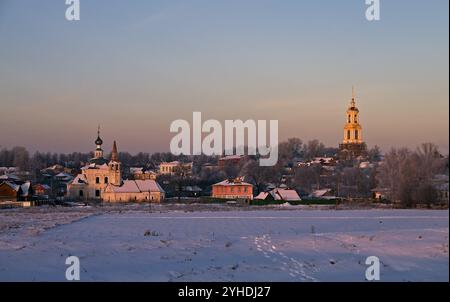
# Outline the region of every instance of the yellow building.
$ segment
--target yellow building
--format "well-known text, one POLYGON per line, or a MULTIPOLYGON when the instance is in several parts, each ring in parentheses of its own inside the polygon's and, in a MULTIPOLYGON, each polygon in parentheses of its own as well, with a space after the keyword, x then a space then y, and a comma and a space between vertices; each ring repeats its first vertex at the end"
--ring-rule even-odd
POLYGON ((363 141, 362 128, 359 117, 359 110, 356 105, 356 100, 355 91, 353 88, 352 94, 352 98, 349 106, 346 112, 346 123, 344 126, 344 137, 342 142, 339 146, 340 150, 340 157, 345 158, 351 158, 360 156, 364 156, 366 153, 366 145, 363 141))

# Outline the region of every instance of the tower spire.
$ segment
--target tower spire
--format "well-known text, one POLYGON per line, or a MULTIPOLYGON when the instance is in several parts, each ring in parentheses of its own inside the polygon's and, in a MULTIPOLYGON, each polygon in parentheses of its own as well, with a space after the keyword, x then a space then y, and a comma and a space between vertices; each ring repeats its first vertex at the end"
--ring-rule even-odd
POLYGON ((112 152, 111 155, 111 159, 112 161, 116 161, 117 163, 118 159, 118 153, 117 148, 116 141, 114 141, 113 146, 112 152))
POLYGON ((356 97, 355 88, 356 87, 352 86, 352 94, 351 107, 356 107, 356 97))

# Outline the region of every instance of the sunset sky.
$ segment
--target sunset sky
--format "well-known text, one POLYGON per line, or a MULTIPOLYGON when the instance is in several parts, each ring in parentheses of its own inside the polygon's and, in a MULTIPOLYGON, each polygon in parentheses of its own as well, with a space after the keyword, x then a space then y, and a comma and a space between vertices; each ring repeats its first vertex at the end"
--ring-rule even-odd
POLYGON ((385 151, 391 147, 414 147, 423 142, 435 142, 443 153, 449 153, 449 79, 448 0, 381 0, 381 22, 368 22, 365 18, 365 0, 106 0, 81 0, 81 22, 65 21, 65 0, 0 0, 0 147, 24 146, 32 150, 59 152, 92 151, 98 124, 101 124, 106 151, 111 149, 113 139, 118 141, 119 151, 140 152, 169 151, 170 123, 179 118, 191 120, 193 111, 201 111, 206 119, 279 119, 280 140, 295 136, 306 140, 317 138, 328 146, 337 146, 342 139, 345 112, 351 96, 352 84, 356 87, 364 138, 369 147, 379 144, 385 151))

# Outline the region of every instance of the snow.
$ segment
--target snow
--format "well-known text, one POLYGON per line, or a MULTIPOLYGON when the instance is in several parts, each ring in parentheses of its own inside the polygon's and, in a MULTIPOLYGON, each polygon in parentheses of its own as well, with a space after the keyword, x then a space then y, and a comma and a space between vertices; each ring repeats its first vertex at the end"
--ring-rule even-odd
POLYGON ((156 181, 152 180, 124 180, 121 186, 115 186, 111 185, 110 188, 111 191, 117 193, 129 193, 152 192, 164 192, 164 191, 156 181))
POLYGON ((131 205, 126 207, 58 208, 20 209, 0 211, 0 281, 65 281, 65 259, 70 255, 79 256, 81 264, 81 281, 319 281, 364 281, 366 267, 365 260, 368 256, 377 256, 381 262, 381 281, 449 281, 448 234, 448 211, 418 210, 383 210, 377 209, 355 210, 307 210, 294 207, 237 208, 232 206, 170 205, 131 205))

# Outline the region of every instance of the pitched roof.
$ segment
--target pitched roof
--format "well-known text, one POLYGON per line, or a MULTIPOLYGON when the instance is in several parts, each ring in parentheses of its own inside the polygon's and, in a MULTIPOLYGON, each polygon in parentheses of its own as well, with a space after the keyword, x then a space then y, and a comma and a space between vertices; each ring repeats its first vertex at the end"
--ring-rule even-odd
POLYGON ((289 189, 284 189, 276 188, 278 189, 274 189, 272 192, 278 196, 279 196, 280 200, 290 201, 294 201, 301 200, 300 196, 299 196, 295 190, 289 189))
POLYGON ((71 183, 72 185, 81 184, 87 184, 88 182, 86 176, 83 174, 78 174, 75 178, 71 183))
POLYGON ((227 179, 223 181, 215 184, 212 186, 231 186, 240 185, 244 185, 253 186, 249 183, 248 183, 241 181, 236 181, 228 179, 227 179))
POLYGON ((107 191, 117 193, 130 193, 153 192, 165 192, 162 188, 156 181, 152 180, 125 180, 122 184, 121 186, 108 185, 107 190, 107 191))

